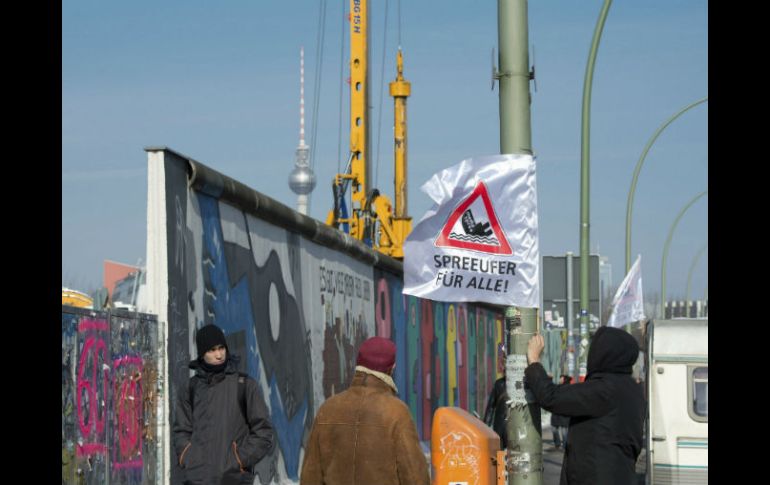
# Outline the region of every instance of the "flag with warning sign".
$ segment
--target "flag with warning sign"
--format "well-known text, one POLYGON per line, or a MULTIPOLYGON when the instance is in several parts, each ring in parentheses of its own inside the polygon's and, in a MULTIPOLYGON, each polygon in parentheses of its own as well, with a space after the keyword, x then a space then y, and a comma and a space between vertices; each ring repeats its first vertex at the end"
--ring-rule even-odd
POLYGON ((535 162, 531 155, 499 155, 467 159, 434 175, 420 188, 435 202, 408 236, 404 248, 404 294, 440 301, 458 301, 483 302, 532 308, 539 307, 539 251, 535 162))

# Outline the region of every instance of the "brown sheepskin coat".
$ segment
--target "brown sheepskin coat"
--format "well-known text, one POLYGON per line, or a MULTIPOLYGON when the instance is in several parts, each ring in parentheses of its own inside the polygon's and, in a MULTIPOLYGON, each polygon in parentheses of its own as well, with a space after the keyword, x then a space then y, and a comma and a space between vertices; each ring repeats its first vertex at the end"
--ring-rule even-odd
POLYGON ((407 407, 397 396, 391 385, 374 375, 356 371, 349 389, 326 400, 320 408, 314 422, 307 446, 300 479, 300 485, 366 485, 379 484, 430 485, 426 458, 420 446, 416 428, 407 407))

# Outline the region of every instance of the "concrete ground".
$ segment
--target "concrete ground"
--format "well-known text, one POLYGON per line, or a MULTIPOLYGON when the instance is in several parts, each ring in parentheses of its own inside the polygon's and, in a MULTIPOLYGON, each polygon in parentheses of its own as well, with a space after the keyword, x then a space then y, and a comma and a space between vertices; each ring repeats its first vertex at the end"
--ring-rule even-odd
MULTIPOLYGON (((542 430, 543 458, 544 471, 543 472, 543 485, 559 485, 564 451, 563 449, 558 449, 554 448, 552 431, 550 425, 550 415, 543 413, 542 430)), ((644 475, 646 468, 646 450, 643 449, 637 461, 636 468, 638 479, 639 477, 638 485, 644 485, 644 475)), ((424 453, 430 469, 430 450, 427 443, 421 443, 424 453)))
MULTIPOLYGON (((564 453, 563 449, 555 449, 553 443, 553 437, 550 425, 544 424, 542 428, 543 458, 544 465, 543 480, 543 485, 559 485, 562 462, 564 453)), ((643 448, 637 460, 636 467, 637 476, 639 485, 645 484, 644 477, 646 470, 646 449, 643 448)))
POLYGON ((543 474, 543 485, 559 485, 564 449, 554 449, 553 436, 549 425, 542 428, 543 460, 544 469, 543 474))

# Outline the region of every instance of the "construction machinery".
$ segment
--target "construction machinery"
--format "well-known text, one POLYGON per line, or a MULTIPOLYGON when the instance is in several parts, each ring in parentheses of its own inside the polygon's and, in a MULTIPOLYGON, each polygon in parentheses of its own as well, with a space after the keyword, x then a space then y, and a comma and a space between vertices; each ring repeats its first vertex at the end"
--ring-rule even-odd
POLYGON ((394 99, 395 208, 390 198, 371 186, 372 182, 369 152, 370 127, 368 114, 369 98, 368 65, 368 0, 350 0, 350 43, 351 47, 350 66, 350 152, 345 172, 336 175, 333 183, 334 207, 328 214, 326 223, 336 228, 348 223, 350 236, 365 243, 383 253, 398 259, 403 259, 403 244, 411 229, 411 219, 407 211, 407 148, 406 99, 411 93, 411 84, 403 78, 403 58, 400 48, 397 57, 397 78, 390 85, 390 94, 394 99), (349 216, 346 209, 345 198, 347 187, 351 187, 351 204, 349 216))
POLYGON ((83 292, 65 287, 62 287, 62 305, 67 305, 82 308, 93 309, 93 305, 94 301, 92 297, 83 292))

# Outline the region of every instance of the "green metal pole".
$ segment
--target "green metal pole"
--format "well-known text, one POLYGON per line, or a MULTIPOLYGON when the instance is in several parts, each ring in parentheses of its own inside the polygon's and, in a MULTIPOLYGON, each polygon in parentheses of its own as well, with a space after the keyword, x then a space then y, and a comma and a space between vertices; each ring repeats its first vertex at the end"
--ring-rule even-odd
POLYGON ((595 29, 585 74, 582 113, 581 164, 581 197, 580 212, 581 216, 580 233, 580 287, 579 291, 580 309, 580 334, 579 361, 580 375, 585 376, 587 372, 586 367, 586 360, 588 347, 589 301, 589 229, 590 213, 589 209, 590 155, 590 109, 592 82, 596 56, 604 24, 612 1, 605 0, 595 29))
POLYGON ((500 124, 500 145, 502 154, 532 154, 531 139, 530 102, 529 83, 530 79, 528 53, 527 0, 498 0, 499 46, 499 81, 500 87, 499 102, 500 124))
POLYGON ((686 316, 690 316, 689 307, 690 295, 691 283, 693 271, 700 257, 707 248, 707 244, 704 244, 698 252, 694 258, 688 273, 688 277, 687 282, 685 299, 686 311, 686 316))
POLYGON ((669 249, 673 234, 680 220, 686 211, 699 199, 707 194, 709 190, 706 190, 697 195, 687 204, 683 208, 678 214, 670 228, 664 247, 661 266, 661 303, 660 310, 661 318, 665 318, 666 289, 665 285, 666 279, 666 263, 669 249))
POLYGON ((628 195, 626 218, 625 261, 625 272, 628 273, 631 265, 631 230, 632 212, 634 196, 639 174, 644 161, 649 151, 654 143, 665 128, 681 115, 690 109, 708 100, 708 96, 686 106, 671 117, 659 127, 650 139, 644 149, 636 165, 628 195))
MULTIPOLYGON (((532 154, 531 139, 528 44, 528 17, 526 0, 498 0, 499 81, 500 149, 503 154, 532 154)), ((511 401, 506 427, 508 445, 506 464, 509 485, 543 485, 543 471, 540 408, 528 394, 524 402, 511 401)), ((508 347, 508 361, 523 363, 516 372, 506 372, 506 387, 511 390, 523 385, 523 369, 526 364, 527 345, 529 340, 537 331, 537 308, 507 307, 506 312, 506 329, 511 343, 508 347)))

